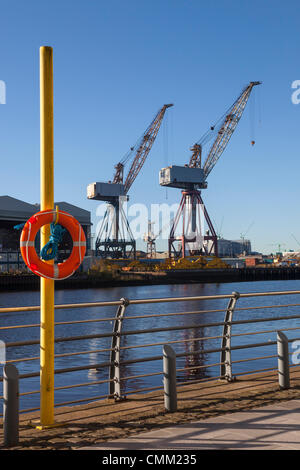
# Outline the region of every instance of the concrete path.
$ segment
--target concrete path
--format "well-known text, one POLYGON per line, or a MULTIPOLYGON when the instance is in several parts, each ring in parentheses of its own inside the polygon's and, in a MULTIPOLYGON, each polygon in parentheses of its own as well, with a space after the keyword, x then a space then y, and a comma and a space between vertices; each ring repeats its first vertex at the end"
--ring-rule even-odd
POLYGON ((94 446, 83 448, 90 450, 161 450, 170 449, 210 450, 214 449, 243 450, 300 450, 300 400, 292 400, 274 405, 265 406, 248 411, 231 413, 183 425, 179 425, 139 434, 126 439, 113 440, 94 446))

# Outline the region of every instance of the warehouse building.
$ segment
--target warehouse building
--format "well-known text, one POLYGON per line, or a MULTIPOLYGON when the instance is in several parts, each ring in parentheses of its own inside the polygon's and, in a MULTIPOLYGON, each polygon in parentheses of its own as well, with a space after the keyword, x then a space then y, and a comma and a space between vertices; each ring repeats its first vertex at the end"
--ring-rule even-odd
MULTIPOLYGON (((0 252, 6 252, 19 251, 20 229, 16 229, 15 227, 25 222, 34 214, 39 211, 39 204, 30 204, 21 200, 6 195, 4 196, 0 196, 0 252)), ((90 247, 91 231, 91 216, 90 212, 81 208, 65 202, 56 202, 55 204, 59 209, 67 212, 74 216, 82 226, 86 236, 87 242, 87 251, 90 247)), ((66 233, 60 248, 65 251, 70 251, 72 248, 72 241, 70 235, 66 233)), ((39 240, 37 236, 36 242, 38 247, 39 240)))
POLYGON ((230 240, 222 239, 223 238, 217 240, 218 248, 218 255, 221 257, 233 257, 241 255, 250 255, 251 253, 251 244, 250 240, 246 239, 236 240, 230 240))

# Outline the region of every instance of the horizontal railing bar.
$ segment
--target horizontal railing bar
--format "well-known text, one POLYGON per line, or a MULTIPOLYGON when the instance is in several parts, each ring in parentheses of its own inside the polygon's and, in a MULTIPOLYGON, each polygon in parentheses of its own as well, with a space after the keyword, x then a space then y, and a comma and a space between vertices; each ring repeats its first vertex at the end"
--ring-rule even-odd
MULTIPOLYGON (((40 409, 40 407, 36 407, 32 408, 24 409, 20 410, 20 413, 24 414, 27 413, 37 411, 41 410, 40 409)), ((4 416, 2 415, 0 415, 0 416, 4 416)))
POLYGON ((259 306, 255 306, 239 307, 235 308, 235 311, 244 311, 251 310, 264 309, 279 308, 283 308, 300 306, 300 303, 296 303, 298 304, 279 304, 269 305, 263 306, 265 305, 259 306))
MULTIPOLYGON (((200 296, 187 297, 167 298, 153 299, 133 300, 129 301, 129 304, 139 304, 158 303, 180 301, 189 301, 208 300, 227 299, 232 297, 232 294, 228 294, 224 295, 200 296)), ((240 298, 262 297, 269 296, 293 295, 300 294, 300 291, 273 291, 269 292, 248 293, 240 294, 240 298)))
POLYGON ((95 381, 78 384, 69 385, 65 386, 54 387, 54 391, 61 390, 75 388, 87 386, 113 382, 115 380, 113 379, 105 379, 107 380, 95 381))
MULTIPOLYGON (((39 394, 40 392, 40 390, 34 390, 36 391, 31 391, 19 393, 19 396, 26 396, 35 394, 39 394)), ((4 399, 4 396, 0 396, 0 399, 4 399)))
MULTIPOLYGON (((54 358, 70 357, 74 356, 90 354, 93 354, 112 351, 112 348, 108 348, 104 349, 93 350, 74 352, 70 353, 56 354, 55 353, 54 358)), ((26 358, 22 358, 7 360, 5 361, 8 363, 24 362, 29 361, 39 360, 40 359, 39 355, 34 357, 26 358)))
MULTIPOLYGON (((213 310, 194 311, 186 312, 178 312, 158 314, 145 315, 133 316, 126 316, 126 320, 132 320, 149 318, 170 316, 185 315, 210 313, 225 312, 227 309, 217 309, 213 310)), ((112 321, 116 319, 113 317, 111 318, 93 319, 83 320, 79 320, 60 322, 55 322, 54 326, 91 323, 112 321)), ((253 307, 236 308, 235 311, 251 310, 256 309, 276 308, 291 307, 300 306, 300 304, 287 304, 285 305, 259 306, 253 307)), ((31 324, 29 325, 12 325, 0 327, 0 330, 9 330, 14 329, 29 328, 40 327, 40 324, 31 324)), ((269 321, 265 318, 259 321, 269 321)), ((284 318, 289 319, 288 316, 284 318)), ((274 319, 270 319, 271 322, 274 319)), ((297 318, 296 316, 293 318, 297 318)))
MULTIPOLYGON (((185 315, 224 312, 227 310, 225 309, 215 309, 213 310, 207 310, 183 312, 178 312, 158 314, 143 315, 133 316, 126 316, 126 320, 132 320, 149 318, 160 317, 172 316, 185 315)), ((111 318, 92 319, 82 320, 77 320, 61 322, 55 322, 55 326, 78 324, 94 323, 101 322, 113 321, 116 319, 113 317, 111 318)), ((300 306, 300 304, 288 304, 284 305, 260 306, 248 307, 236 308, 235 311, 251 310, 255 309, 259 309, 291 307, 300 306)), ((0 330, 7 330, 25 328, 29 328, 40 327, 40 324, 31 324, 29 325, 11 325, 0 327, 0 330)))
POLYGON ((240 320, 229 322, 226 323, 228 324, 235 325, 252 323, 267 322, 277 321, 281 320, 298 319, 300 318, 300 315, 287 315, 285 316, 269 318, 250 319, 246 320, 240 320))
MULTIPOLYGON (((219 309, 201 310, 185 312, 177 312, 157 314, 140 315, 132 316, 125 316, 126 320, 137 319, 141 319, 157 317, 183 315, 209 313, 217 313, 226 312, 226 311, 225 307, 224 309, 219 309)), ((235 311, 240 311, 260 309, 276 308, 291 307, 300 306, 300 302, 299 304, 284 304, 280 305, 262 306, 251 306, 245 307, 235 308, 235 311)))
POLYGON ((144 319, 151 318, 159 317, 174 316, 186 315, 199 314, 215 313, 226 312, 226 308, 221 309, 203 310, 199 310, 184 312, 171 312, 156 314, 149 314, 132 316, 128 316, 126 315, 125 319, 128 320, 144 319))
POLYGON ((128 330, 124 331, 119 335, 122 336, 132 335, 139 334, 144 334, 155 333, 173 331, 184 330, 200 328, 205 327, 221 326, 225 323, 223 322, 220 322, 216 323, 212 323, 195 325, 177 326, 173 327, 155 328, 148 329, 142 330, 128 330))
POLYGON ((227 349, 225 348, 218 348, 214 349, 211 349, 199 351, 195 351, 180 353, 176 354, 177 359, 178 358, 183 357, 196 356, 200 354, 204 354, 220 352, 223 350, 227 349))
MULTIPOLYGON (((122 305, 122 301, 120 300, 118 301, 97 302, 91 303, 85 303, 69 304, 65 304, 55 305, 54 308, 55 310, 68 309, 86 308, 101 307, 117 306, 122 305)), ((38 311, 40 310, 40 306, 29 306, 27 307, 18 307, 0 308, 0 314, 3 313, 8 313, 15 312, 13 313, 23 312, 34 311, 38 311)))
POLYGON ((81 399, 80 399, 58 403, 54 404, 54 407, 58 407, 73 404, 80 403, 97 401, 100 399, 114 398, 112 394, 107 394, 105 395, 100 395, 98 396, 81 399))
MULTIPOLYGON (((98 369, 110 366, 114 364, 110 362, 105 362, 107 363, 91 364, 83 366, 78 366, 69 368, 57 369, 54 372, 55 374, 68 373, 74 372, 82 370, 98 369)), ((162 360, 163 356, 154 356, 124 361, 120 361, 120 366, 139 363, 150 362, 158 360, 162 360)), ((244 349, 274 345, 278 343, 275 341, 271 342, 267 342, 244 345, 232 346, 231 349, 232 350, 244 349)), ((176 354, 176 357, 183 357, 197 355, 200 353, 205 354, 219 352, 227 348, 215 348, 217 349, 212 349, 201 351, 186 353, 176 354)), ((40 372, 35 372, 37 373, 21 374, 19 377, 20 379, 38 377, 40 372)), ((0 381, 4 381, 1 376, 0 381)))
MULTIPOLYGON (((123 336, 137 334, 143 334, 163 332, 170 331, 176 331, 186 329, 206 328, 208 327, 223 326, 225 322, 214 322, 212 323, 201 324, 193 325, 181 326, 161 328, 156 328, 141 330, 129 330, 121 332, 119 336, 123 336)), ((267 321, 275 321, 293 319, 299 319, 300 315, 292 315, 288 316, 270 318, 255 319, 226 322, 227 324, 236 325, 248 323, 255 323, 267 321)))
POLYGON ((23 358, 22 358, 7 360, 6 359, 6 363, 11 363, 24 362, 38 360, 41 358, 38 356, 35 357, 23 358))
MULTIPOLYGON (((295 341, 299 341, 300 339, 300 338, 291 338, 293 339, 288 339, 288 342, 291 343, 295 341)), ((281 329, 280 331, 282 331, 281 329)))
MULTIPOLYGON (((146 299, 140 299, 128 300, 128 305, 146 304, 153 303, 160 303, 196 301, 203 300, 212 300, 232 298, 232 294, 228 294, 224 295, 201 296, 183 297, 160 298, 146 299)), ((54 306, 55 309, 65 309, 88 308, 99 307, 118 306, 123 304, 122 300, 117 301, 95 302, 91 303, 63 304, 54 306)), ((240 298, 263 297, 271 296, 294 295, 300 294, 300 291, 272 291, 270 292, 244 293, 240 293, 240 298)), ((39 311, 41 306, 29 306, 27 307, 20 307, 0 308, 0 313, 39 311)))
MULTIPOLYGON (((65 337, 55 338, 53 342, 57 343, 75 341, 80 340, 93 339, 97 339, 111 337, 116 336, 116 333, 105 333, 101 334, 83 335, 79 336, 65 337)), ((40 340, 36 340, 32 341, 23 341, 8 343, 6 343, 6 347, 17 347, 22 346, 35 345, 40 344, 40 340)))
POLYGON ((127 396, 127 395, 140 393, 152 391, 161 390, 164 388, 161 386, 155 386, 157 387, 153 387, 141 388, 141 389, 125 391, 125 395, 127 396))
POLYGON ((123 361, 120 361, 119 365, 121 366, 126 365, 138 363, 149 362, 158 360, 162 360, 163 358, 163 356, 161 355, 159 356, 153 356, 145 358, 136 359, 123 361))
POLYGON ((27 341, 21 341, 9 343, 6 343, 5 346, 6 348, 13 347, 27 346, 36 345, 40 345, 40 340, 29 340, 27 341))
POLYGON ((277 358, 279 356, 277 355, 266 355, 268 356, 263 356, 259 357, 251 358, 244 359, 232 361, 232 364, 237 363, 248 362, 258 360, 273 358, 277 358))
POLYGON ((247 375, 248 375, 261 372, 270 371, 277 371, 277 369, 273 367, 273 368, 260 369, 256 370, 253 371, 253 370, 245 372, 238 373, 234 373, 234 376, 247 375))
POLYGON ((123 381, 131 380, 139 378, 143 378, 153 376, 162 375, 163 373, 163 371, 159 371, 161 372, 156 372, 145 374, 141 374, 132 376, 122 377, 118 380, 123 381))
MULTIPOLYGON (((120 361, 119 365, 122 366, 122 365, 126 365, 145 362, 149 362, 163 359, 162 355, 158 356, 153 356, 149 357, 130 360, 122 361, 120 361)), ((199 353, 203 354, 214 353, 224 351, 227 349, 225 348, 218 348, 214 349, 210 349, 206 350, 187 353, 176 354, 176 358, 191 356, 198 355, 199 353)))
MULTIPOLYGON (((231 337, 238 337, 243 336, 260 334, 269 333, 273 333, 278 331, 278 329, 274 329, 270 330, 262 330, 253 332, 249 332, 241 333, 231 334, 231 337)), ((290 328, 281 328, 280 331, 286 331, 299 330, 300 328, 300 327, 292 327, 290 328)))
MULTIPOLYGON (((103 319, 95 319, 79 320, 60 322, 55 322, 54 325, 55 326, 69 325, 78 324, 94 323, 98 322, 113 321, 116 319, 114 318, 107 318, 103 319)), ((0 330, 9 330, 14 329, 27 328, 40 327, 40 324, 34 324, 26 325, 28 324, 24 325, 11 325, 0 327, 0 330)))
POLYGON ((55 343, 67 342, 72 341, 84 340, 89 339, 94 339, 107 338, 111 337, 116 336, 116 333, 111 332, 109 333, 96 334, 84 335, 68 337, 60 337, 55 339, 55 343))
POLYGON ((201 341, 215 339, 219 339, 225 337, 222 335, 218 336, 204 337, 195 338, 187 339, 185 339, 170 341, 164 341, 157 343, 149 343, 138 345, 128 346, 124 346, 120 347, 120 350, 128 350, 133 349, 150 347, 155 346, 160 346, 166 344, 173 344, 184 343, 201 341))
POLYGON ((53 357, 58 358, 73 356, 80 355, 93 354, 105 352, 109 352, 113 350, 112 348, 107 348, 103 349, 93 350, 74 352, 70 353, 57 354, 53 357))
POLYGON ((80 371, 80 370, 99 369, 104 367, 108 367, 113 365, 113 363, 111 362, 104 362, 106 363, 91 364, 83 366, 72 367, 68 368, 57 369, 53 372, 56 374, 66 373, 80 371))
POLYGON ((24 325, 11 325, 0 327, 0 330, 8 330, 25 328, 29 328, 40 327, 40 324, 26 324, 24 325))
POLYGON ((200 369, 218 366, 226 363, 224 362, 219 362, 219 363, 204 365, 192 366, 176 369, 176 372, 181 372, 189 370, 200 369))
POLYGON ((177 382, 177 386, 180 387, 187 385, 197 384, 203 382, 210 382, 218 380, 224 378, 221 376, 216 376, 212 377, 207 377, 200 379, 196 379, 185 381, 179 381, 177 382))
MULTIPOLYGON (((146 334, 159 332, 176 331, 184 329, 190 329, 206 327, 221 326, 225 323, 223 322, 216 322, 218 323, 213 323, 196 325, 180 326, 165 328, 155 328, 143 330, 132 330, 121 332, 119 336, 124 336, 136 334, 146 334)), ((79 336, 65 337, 56 338, 55 343, 75 341, 80 340, 105 338, 115 336, 118 334, 116 333, 102 333, 104 334, 83 335, 79 336)), ((300 318, 300 316, 287 316, 285 317, 277 317, 270 319, 261 319, 245 320, 228 322, 228 324, 235 325, 239 324, 263 322, 264 321, 275 321, 291 319, 300 318)), ((36 340, 32 341, 22 341, 18 342, 6 343, 6 347, 15 347, 32 345, 36 345, 40 344, 40 340, 36 340)), ((258 334, 259 332, 254 333, 234 334, 231 336, 240 336, 250 334, 258 334)), ((155 345, 155 343, 149 344, 149 346, 155 345)), ((204 340, 207 338, 203 337, 204 338, 198 338, 204 340)), ((191 341, 197 341, 192 339, 191 341)))
POLYGON ((113 318, 94 319, 80 320, 69 321, 57 322, 56 321, 54 325, 57 326, 65 325, 76 324, 90 323, 99 322, 105 322, 110 321, 110 322, 115 320, 115 317, 111 317, 113 318))
POLYGON ((262 297, 272 296, 291 295, 296 295, 300 294, 300 291, 269 291, 271 292, 267 292, 247 293, 242 293, 240 294, 240 298, 262 297))
MULTIPOLYGON (((113 363, 111 362, 104 362, 106 363, 92 364, 87 365, 83 366, 80 366, 68 368, 60 369, 55 369, 54 374, 58 374, 65 373, 73 372, 83 370, 95 369, 99 369, 102 367, 107 367, 113 365, 113 363)), ((19 379, 31 378, 38 377, 40 376, 40 372, 32 372, 34 373, 22 374, 19 375, 19 379)), ((0 377, 0 382, 2 382, 4 377, 0 377)))
POLYGON ((231 346, 231 350, 235 350, 252 348, 259 347, 275 345, 277 344, 277 341, 266 341, 268 342, 256 343, 255 343, 244 345, 231 346))

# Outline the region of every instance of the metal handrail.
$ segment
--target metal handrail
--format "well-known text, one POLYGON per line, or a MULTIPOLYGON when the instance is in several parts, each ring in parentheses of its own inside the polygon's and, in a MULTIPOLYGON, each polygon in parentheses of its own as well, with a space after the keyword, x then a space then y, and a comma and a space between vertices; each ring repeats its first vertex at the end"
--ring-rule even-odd
MULTIPOLYGON (((129 300, 129 305, 162 303, 169 302, 192 301, 207 300, 230 299, 233 294, 227 294, 225 295, 195 296, 165 298, 143 299, 139 299, 129 300)), ((54 305, 55 310, 62 309, 67 309, 103 307, 122 305, 122 300, 117 301, 93 302, 87 303, 65 304, 54 305)), ((272 291, 270 292, 244 293, 240 293, 240 298, 263 297, 269 296, 294 295, 300 294, 300 291, 272 291)), ((18 307, 0 308, 0 313, 21 312, 36 311, 40 311, 40 306, 32 306, 28 307, 18 307)))
MULTIPOLYGON (((109 392, 105 397, 123 398, 121 385, 131 380, 158 376, 162 374, 162 370, 127 376, 122 376, 120 371, 124 366, 134 364, 146 364, 152 361, 162 361, 162 354, 146 356, 130 359, 121 358, 121 353, 139 348, 148 348, 161 346, 167 344, 184 344, 188 345, 202 341, 219 339, 223 341, 221 347, 194 351, 190 350, 183 353, 179 352, 175 354, 177 358, 193 357, 199 354, 221 353, 221 361, 201 365, 192 365, 178 368, 177 372, 211 368, 220 366, 220 375, 214 378, 233 379, 232 367, 239 363, 275 358, 277 355, 269 355, 252 358, 231 360, 232 353, 241 350, 275 345, 276 341, 266 341, 249 344, 231 345, 230 338, 276 332, 275 329, 241 332, 236 331, 236 327, 248 324, 254 324, 271 321, 281 321, 299 319, 300 315, 283 315, 272 318, 268 317, 233 320, 233 314, 239 312, 278 308, 299 307, 300 303, 291 303, 271 305, 260 305, 241 307, 236 307, 236 302, 244 298, 252 298, 288 295, 299 295, 300 291, 277 291, 269 292, 183 297, 147 299, 121 299, 117 301, 80 303, 74 304, 60 304, 55 306, 55 310, 115 307, 123 314, 119 317, 85 319, 56 322, 55 326, 87 324, 114 321, 114 331, 90 334, 67 336, 55 338, 55 343, 70 342, 81 340, 100 339, 110 338, 112 342, 111 347, 86 351, 67 352, 62 354, 56 354, 54 358, 71 357, 95 353, 102 353, 106 352, 111 355, 110 360, 105 362, 56 369, 55 374, 62 374, 93 369, 104 370, 108 368, 110 372, 107 380, 91 381, 78 384, 58 386, 54 390, 63 390, 100 384, 109 383, 109 392), (196 315, 225 312, 225 317, 223 321, 176 326, 123 330, 124 321, 152 318, 171 317, 182 315, 196 315), (229 300, 227 308, 176 312, 124 315, 130 305, 140 305, 194 301, 221 300, 229 300), (151 342, 140 344, 121 344, 121 338, 145 334, 151 334, 155 336, 159 333, 170 332, 175 333, 181 331, 211 327, 226 327, 222 334, 184 339, 183 338, 166 341, 151 342)), ((41 309, 38 305, 29 307, 18 307, 0 308, 0 313, 23 312, 37 312, 41 309)), ((9 348, 39 345, 39 339, 9 342, 5 346, 9 348)), ((30 325, 10 325, 1 327, 0 330, 15 330, 13 329, 40 327, 39 323, 30 325)), ((126 394, 161 389, 162 387, 145 387, 138 390, 126 390, 126 394)), ((65 402, 58 405, 86 402, 97 399, 97 397, 86 398, 65 402)), ((21 379, 39 377, 39 371, 19 375, 21 379)), ((40 357, 10 359, 8 362, 36 361, 40 357)), ((40 393, 37 391, 20 393, 20 396, 30 395, 40 393)), ((281 330, 296 330, 300 327, 287 328, 281 330)), ((211 380, 210 376, 196 381, 211 380)), ((260 372, 275 369, 265 368, 260 372)), ((236 377, 244 373, 235 373, 236 377)), ((247 371, 243 374, 255 373, 247 371)))

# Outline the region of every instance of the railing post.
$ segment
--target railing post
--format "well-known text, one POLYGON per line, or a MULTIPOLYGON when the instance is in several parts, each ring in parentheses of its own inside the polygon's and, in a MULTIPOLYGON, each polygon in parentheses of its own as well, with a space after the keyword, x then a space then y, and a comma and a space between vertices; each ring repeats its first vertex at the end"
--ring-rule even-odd
POLYGON ((234 380, 232 373, 231 345, 231 340, 232 322, 234 310, 237 302, 241 294, 237 292, 233 292, 228 304, 225 316, 224 322, 222 342, 220 374, 221 379, 228 380, 226 381, 230 382, 234 380))
POLYGON ((3 394, 4 398, 3 413, 3 422, 4 442, 4 446, 9 447, 18 445, 19 439, 19 376, 17 368, 13 364, 8 364, 3 367, 3 394))
POLYGON ((165 409, 170 412, 174 412, 177 411, 177 399, 176 376, 176 356, 175 352, 172 347, 168 345, 163 345, 163 356, 164 392, 164 399, 165 409))
POLYGON ((290 388, 290 383, 289 360, 289 350, 288 339, 286 335, 280 331, 277 331, 277 340, 278 362, 278 375, 279 387, 282 389, 286 389, 290 388))
POLYGON ((114 397, 115 400, 121 400, 126 398, 121 395, 120 372, 120 342, 121 338, 122 322, 124 318, 125 311, 130 302, 128 299, 122 298, 120 299, 122 304, 118 306, 114 323, 113 334, 111 346, 112 352, 111 350, 110 361, 112 364, 110 367, 109 376, 110 380, 109 385, 109 395, 114 397))

